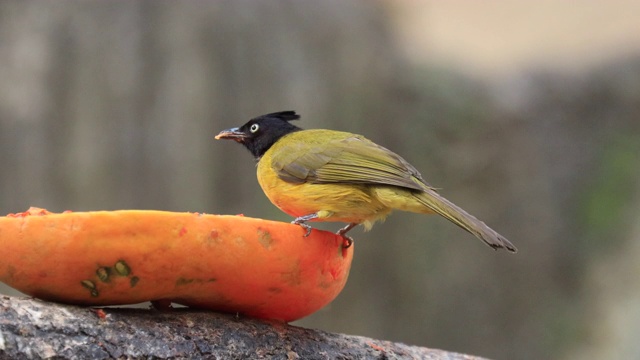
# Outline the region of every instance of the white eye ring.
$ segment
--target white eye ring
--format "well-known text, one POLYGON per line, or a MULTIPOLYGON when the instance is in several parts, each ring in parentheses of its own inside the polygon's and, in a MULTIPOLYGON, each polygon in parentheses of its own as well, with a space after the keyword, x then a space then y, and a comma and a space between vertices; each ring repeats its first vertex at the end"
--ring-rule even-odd
POLYGON ((257 132, 259 128, 259 125, 257 124, 252 124, 250 128, 250 132, 253 133, 257 132))

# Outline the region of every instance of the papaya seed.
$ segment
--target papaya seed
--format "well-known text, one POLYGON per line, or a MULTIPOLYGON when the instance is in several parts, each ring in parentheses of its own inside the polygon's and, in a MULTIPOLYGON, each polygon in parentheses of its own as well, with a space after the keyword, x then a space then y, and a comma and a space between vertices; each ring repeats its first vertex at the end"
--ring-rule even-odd
POLYGON ((120 275, 123 276, 127 276, 131 273, 131 269, 130 268, 125 261, 121 260, 117 262, 116 262, 114 266, 115 271, 120 275))
POLYGON ((85 288, 89 290, 92 297, 97 297, 100 295, 99 294, 98 290, 97 290, 94 282, 90 280, 83 280, 82 282, 81 280, 81 285, 85 288))
POLYGON ((96 274, 99 280, 103 282, 107 282, 109 281, 109 277, 111 272, 111 268, 107 267, 101 267, 96 270, 96 274))
POLYGON ((94 290, 95 288, 95 283, 93 281, 89 280, 83 280, 82 282, 81 280, 81 285, 86 288, 90 290, 94 290))

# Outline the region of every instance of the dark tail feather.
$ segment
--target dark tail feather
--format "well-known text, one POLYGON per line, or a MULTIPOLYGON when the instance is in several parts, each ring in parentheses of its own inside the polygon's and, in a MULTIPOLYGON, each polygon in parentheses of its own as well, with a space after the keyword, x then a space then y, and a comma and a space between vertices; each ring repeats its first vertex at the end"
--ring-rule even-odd
POLYGON ((418 201, 427 207, 475 236, 494 249, 504 248, 511 252, 517 252, 517 248, 508 240, 489 227, 484 223, 446 199, 431 189, 426 189, 422 192, 413 194, 418 201))

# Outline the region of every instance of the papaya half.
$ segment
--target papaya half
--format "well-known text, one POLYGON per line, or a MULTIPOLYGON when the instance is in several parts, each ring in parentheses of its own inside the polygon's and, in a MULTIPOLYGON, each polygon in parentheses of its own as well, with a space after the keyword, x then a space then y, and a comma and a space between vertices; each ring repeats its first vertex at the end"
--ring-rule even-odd
POLYGON ((311 314, 331 302, 343 288, 347 280, 353 255, 353 246, 345 248, 343 238, 330 232, 315 230, 306 238, 304 229, 292 224, 238 216, 139 210, 52 213, 40 208, 32 208, 25 212, 0 217, 0 281, 24 293, 40 299, 64 303, 95 306, 131 304, 148 301, 171 302, 188 306, 289 322, 311 314))

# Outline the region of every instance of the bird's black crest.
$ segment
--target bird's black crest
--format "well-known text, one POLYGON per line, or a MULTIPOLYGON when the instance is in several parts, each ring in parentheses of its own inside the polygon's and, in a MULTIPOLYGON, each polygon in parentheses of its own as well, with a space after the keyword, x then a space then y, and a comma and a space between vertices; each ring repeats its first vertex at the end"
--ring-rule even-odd
POLYGON ((282 111, 280 112, 276 112, 268 114, 262 115, 254 119, 255 120, 259 120, 265 118, 275 118, 288 122, 294 120, 299 120, 301 116, 294 111, 282 111))

